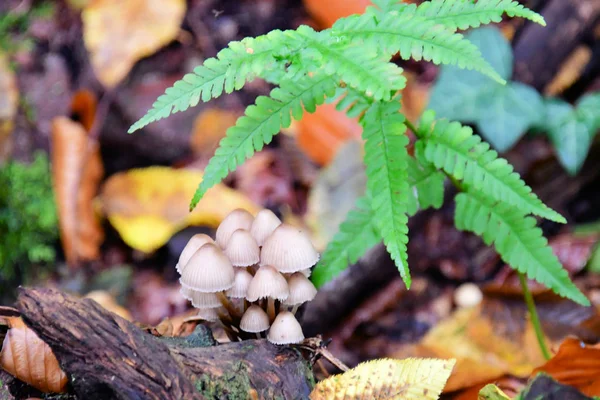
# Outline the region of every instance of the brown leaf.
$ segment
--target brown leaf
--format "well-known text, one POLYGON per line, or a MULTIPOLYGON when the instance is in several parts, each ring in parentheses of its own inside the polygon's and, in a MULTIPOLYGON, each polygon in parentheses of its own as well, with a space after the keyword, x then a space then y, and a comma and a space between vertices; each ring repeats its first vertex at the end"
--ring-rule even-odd
POLYGON ((16 78, 14 73, 10 68, 7 60, 1 52, 0 55, 0 164, 8 159, 12 151, 12 133, 14 125, 14 119, 16 115, 18 107, 19 95, 16 78))
POLYGON ((52 123, 51 141, 52 145, 52 168, 53 182, 59 213, 59 221, 63 246, 67 262, 73 266, 82 260, 92 260, 99 257, 99 247, 104 237, 102 229, 95 215, 92 202, 96 194, 97 188, 103 174, 103 167, 97 142, 88 138, 88 134, 82 125, 65 117, 56 117, 52 123))
POLYGON ((234 125, 237 119, 241 114, 237 112, 214 108, 210 108, 203 111, 196 117, 190 139, 190 145, 193 151, 197 155, 208 155, 212 154, 218 145, 219 141, 224 137, 228 128, 234 125))
POLYGON ((334 104, 323 104, 316 109, 315 113, 306 113, 301 120, 295 123, 295 128, 297 131, 297 138, 300 148, 303 149, 312 160, 322 165, 328 164, 333 158, 341 145, 346 141, 353 138, 360 139, 362 132, 362 128, 358 122, 357 118, 350 118, 342 111, 337 111, 334 104))
POLYGON ((11 328, 5 337, 0 355, 0 364, 6 371, 22 381, 34 387, 43 392, 52 392, 59 393, 64 392, 67 382, 67 376, 61 369, 56 358, 49 346, 38 337, 35 332, 27 327, 22 326, 11 328))
POLYGON ((587 345, 578 339, 572 338, 567 338, 561 345, 556 355, 544 365, 534 370, 533 375, 539 372, 546 372, 559 382, 576 388, 588 396, 600 396, 600 345, 587 345))
POLYGON ((130 314, 125 308, 118 304, 114 297, 106 291, 102 290, 95 290, 86 294, 85 297, 93 300, 101 306, 107 310, 129 321, 133 320, 130 314))
POLYGON ((590 235, 582 236, 571 234, 564 234, 555 237, 550 240, 549 243, 554 253, 558 258, 562 265, 573 275, 583 270, 591 256, 593 248, 598 241, 599 235, 590 235))
POLYGON ((185 0, 91 0, 85 7, 82 13, 84 29, 84 40, 86 47, 91 54, 91 63, 100 81, 107 87, 113 87, 123 80, 133 66, 138 60, 151 54, 170 42, 177 36, 186 8, 185 0))

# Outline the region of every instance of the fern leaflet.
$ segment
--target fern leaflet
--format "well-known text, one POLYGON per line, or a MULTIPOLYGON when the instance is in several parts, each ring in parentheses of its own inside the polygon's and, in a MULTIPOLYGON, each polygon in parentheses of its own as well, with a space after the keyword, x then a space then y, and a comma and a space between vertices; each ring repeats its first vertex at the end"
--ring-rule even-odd
MULTIPOLYGON (((434 166, 429 163, 423 165, 413 157, 408 157, 408 180, 410 184, 414 188, 418 207, 420 209, 425 209, 431 207, 438 209, 442 206, 444 197, 444 187, 445 175, 437 170, 434 166)), ((408 214, 413 215, 415 211, 408 214)))
POLYGON ((570 280, 568 273, 562 266, 552 251, 533 217, 526 216, 523 212, 508 204, 496 201, 481 194, 468 192, 456 195, 455 225, 460 230, 467 230, 482 236, 486 244, 493 244, 504 261, 517 270, 526 273, 528 277, 545 285, 560 295, 568 298, 582 305, 589 305, 589 301, 570 280))
POLYGON ((214 155, 210 160, 204 172, 203 179, 191 202, 190 209, 194 208, 207 190, 225 178, 229 172, 241 164, 255 152, 262 150, 264 144, 269 144, 282 127, 286 128, 290 126, 292 117, 297 120, 301 118, 305 110, 312 113, 316 107, 324 102, 325 97, 331 97, 335 92, 336 84, 334 80, 329 77, 316 77, 303 79, 296 82, 283 81, 281 87, 272 90, 269 97, 265 96, 259 96, 254 104, 246 109, 245 114, 237 120, 236 125, 227 130, 226 135, 221 141, 214 155))
POLYGON ((347 88, 339 88, 337 97, 339 101, 336 105, 336 109, 339 111, 344 111, 351 118, 357 117, 361 115, 369 108, 373 101, 372 99, 365 94, 353 88, 345 87, 347 88))
POLYGON ((138 121, 129 128, 128 132, 131 133, 153 122, 167 117, 173 113, 184 111, 191 107, 195 106, 201 101, 206 102, 213 98, 219 97, 223 92, 228 93, 241 89, 246 81, 277 65, 276 53, 288 51, 291 42, 290 35, 286 32, 276 30, 265 35, 254 38, 246 38, 237 42, 231 42, 228 47, 220 51, 216 57, 205 60, 204 64, 195 68, 193 72, 185 75, 156 100, 150 110, 138 121))
POLYGON ((483 24, 487 24, 491 22, 500 22, 504 13, 511 17, 522 17, 544 26, 546 25, 544 18, 540 15, 526 8, 515 0, 479 0, 475 2, 468 0, 432 0, 423 3, 417 8, 416 15, 425 18, 430 21, 440 24, 453 31, 460 29, 476 28, 483 24))
MULTIPOLYGON (((566 221, 560 214, 548 207, 535 195, 505 159, 499 157, 496 151, 490 149, 489 144, 482 142, 479 136, 473 134, 472 129, 455 122, 449 122, 445 120, 439 120, 433 129, 415 143, 417 155, 421 155, 429 162, 440 168, 457 180, 461 180, 467 185, 484 193, 488 196, 497 201, 505 202, 517 207, 524 213, 532 213, 556 222, 565 223, 566 221)), ((419 129, 421 136, 423 130, 419 129)))
POLYGON ((311 278, 315 285, 319 287, 331 280, 344 270, 350 264, 356 263, 358 260, 366 251, 380 242, 381 238, 373 222, 373 212, 370 205, 370 201, 367 196, 357 199, 355 208, 348 213, 344 222, 340 225, 339 230, 330 242, 313 272, 311 278))
POLYGON ((411 280, 407 260, 407 249, 406 244, 408 240, 407 209, 408 197, 411 193, 407 178, 408 138, 404 134, 406 129, 403 115, 399 113, 400 105, 396 98, 386 103, 374 103, 367 111, 362 119, 363 129, 363 137, 365 141, 365 154, 364 159, 366 167, 367 187, 372 199, 373 219, 383 239, 387 249, 399 270, 406 286, 410 287, 411 280))
POLYGON ((461 68, 472 69, 487 75, 499 82, 504 84, 505 82, 483 57, 478 48, 467 40, 460 34, 448 31, 443 26, 408 12, 404 12, 399 15, 388 13, 378 18, 370 13, 344 18, 337 21, 332 28, 332 36, 337 37, 341 40, 364 41, 363 46, 376 49, 381 54, 392 55, 399 52, 403 59, 413 58, 418 61, 422 60, 431 61, 437 64, 445 64, 456 65, 461 68))

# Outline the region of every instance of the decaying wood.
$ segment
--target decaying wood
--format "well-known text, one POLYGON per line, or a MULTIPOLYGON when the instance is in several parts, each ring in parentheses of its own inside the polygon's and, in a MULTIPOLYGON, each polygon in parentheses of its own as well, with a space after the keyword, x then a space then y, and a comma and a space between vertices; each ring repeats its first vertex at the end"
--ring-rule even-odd
POLYGON ((211 346, 214 341, 208 329, 186 339, 161 339, 144 332, 129 322, 107 311, 90 299, 78 299, 52 289, 21 289, 17 304, 24 320, 50 346, 70 380, 71 389, 80 399, 213 399, 277 398, 288 399, 307 398, 314 383, 310 366, 298 349, 273 345, 262 339, 211 346))

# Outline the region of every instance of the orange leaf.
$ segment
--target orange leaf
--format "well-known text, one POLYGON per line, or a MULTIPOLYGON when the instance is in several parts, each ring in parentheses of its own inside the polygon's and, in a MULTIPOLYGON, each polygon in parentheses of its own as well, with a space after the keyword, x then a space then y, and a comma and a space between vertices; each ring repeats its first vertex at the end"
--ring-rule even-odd
POLYGON ((43 392, 52 392, 59 393, 64 392, 67 382, 67 376, 61 369, 56 358, 49 346, 38 337, 34 331, 26 327, 13 327, 8 331, 3 343, 2 350, 0 354, 0 366, 8 372, 20 380, 38 389, 43 392))
POLYGON ((363 13, 367 6, 371 5, 371 0, 331 0, 327 1, 317 0, 304 0, 304 4, 311 15, 319 22, 322 27, 327 28, 331 27, 337 19, 358 13, 363 13))
POLYGON ((544 365, 534 370, 533 375, 539 372, 544 372, 550 375, 559 382, 576 388, 586 395, 591 396, 600 396, 600 344, 594 345, 587 345, 580 341, 574 338, 567 338, 561 345, 556 355, 544 365))
MULTIPOLYGON (((103 174, 103 168, 98 143, 94 140, 89 139, 88 133, 82 124, 65 117, 56 117, 52 122, 51 138, 52 148, 52 165, 53 183, 59 214, 59 222, 63 247, 67 261, 72 266, 83 260, 91 260, 99 257, 99 246, 103 240, 104 234, 95 214, 92 202, 96 194, 98 186, 103 174)), ((73 110, 87 127, 92 127, 95 111, 95 101, 89 93, 81 92, 73 98, 73 110)))
POLYGON ((296 123, 298 146, 314 161, 322 165, 328 164, 333 158, 337 151, 343 143, 349 139, 361 137, 362 129, 356 118, 349 118, 344 112, 336 110, 335 104, 323 104, 317 108, 314 114, 306 113, 301 120, 296 123))
POLYGON ((190 141, 191 148, 195 154, 211 154, 216 148, 219 142, 225 135, 228 128, 234 125, 240 113, 214 108, 210 108, 200 113, 195 120, 190 141))

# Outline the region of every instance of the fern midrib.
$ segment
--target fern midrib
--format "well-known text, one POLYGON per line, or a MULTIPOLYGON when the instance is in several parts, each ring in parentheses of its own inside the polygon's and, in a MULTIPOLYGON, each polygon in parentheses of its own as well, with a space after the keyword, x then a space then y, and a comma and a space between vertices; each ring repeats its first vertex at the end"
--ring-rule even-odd
MULTIPOLYGON (((464 17, 469 17, 488 14, 499 14, 500 17, 506 11, 502 9, 497 9, 491 8, 487 9, 483 8, 481 9, 472 10, 469 12, 464 12, 452 14, 446 14, 442 16, 427 16, 423 14, 419 16, 437 24, 448 26, 441 21, 451 20, 449 21, 454 22, 453 19, 464 17)), ((457 24, 453 23, 452 26, 457 26, 457 24)), ((470 23, 469 26, 473 26, 470 23)))
MULTIPOLYGON (((303 95, 311 91, 315 87, 332 78, 327 76, 319 80, 316 80, 313 85, 308 86, 285 103, 277 99, 279 106, 276 110, 270 114, 268 118, 264 119, 251 131, 246 136, 242 141, 238 142, 238 145, 230 148, 235 149, 229 154, 236 154, 240 149, 245 148, 248 141, 252 141, 252 139, 256 133, 262 131, 262 127, 267 124, 267 122, 271 120, 271 118, 278 117, 280 112, 293 103, 301 99, 303 95)), ((209 170, 210 162, 205 171, 205 176, 212 178, 212 177, 218 173, 219 169, 215 169, 214 173, 209 170)), ((203 183, 209 179, 201 181, 203 183)))

